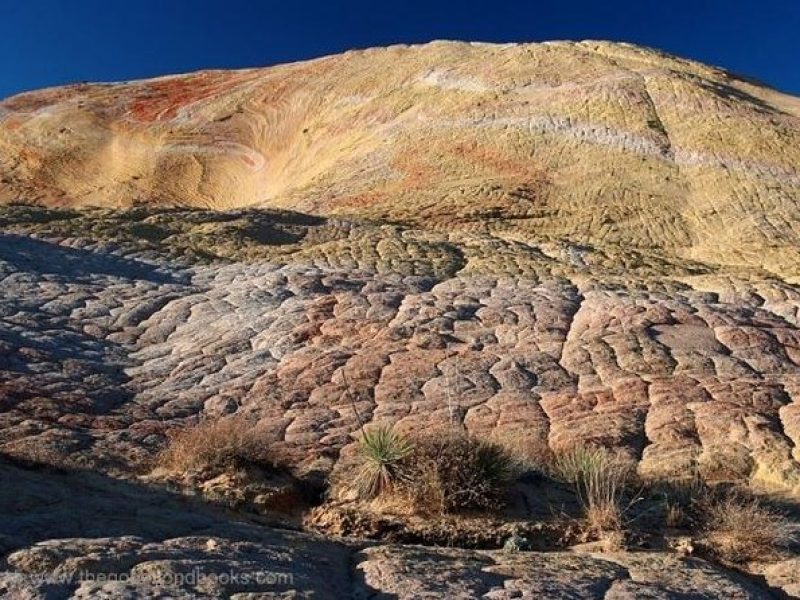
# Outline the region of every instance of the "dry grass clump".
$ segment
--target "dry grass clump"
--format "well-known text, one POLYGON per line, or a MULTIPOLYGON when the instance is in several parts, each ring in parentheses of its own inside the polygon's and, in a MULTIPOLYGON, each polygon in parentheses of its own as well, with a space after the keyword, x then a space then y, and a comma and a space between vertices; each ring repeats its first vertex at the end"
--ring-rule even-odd
POLYGON ((704 542, 710 551, 722 559, 734 563, 739 563, 773 558, 793 542, 792 523, 787 517, 766 506, 757 499, 746 497, 740 494, 729 494, 722 497, 706 499, 700 508, 704 522, 703 528, 704 542))
POLYGON ((516 466, 514 457, 499 444, 458 430, 450 430, 420 437, 415 443, 409 488, 411 499, 418 510, 450 513, 468 510, 481 510, 496 509, 504 505, 508 489, 515 476, 516 466))
POLYGON ((675 528, 690 529, 698 533, 703 546, 711 555, 728 563, 740 563, 773 558, 794 541, 793 524, 789 518, 770 507, 746 489, 736 489, 707 482, 696 473, 686 478, 662 480, 650 484, 651 493, 660 498, 664 526, 675 528))
POLYGON ((597 532, 611 532, 623 530, 625 523, 625 513, 630 506, 626 499, 626 492, 634 480, 635 471, 633 462, 602 448, 576 446, 556 454, 551 467, 551 476, 558 480, 574 485, 578 499, 583 509, 588 528, 597 532))
POLYGON ((516 471, 516 461, 501 445, 457 430, 447 430, 419 436, 404 435, 387 428, 379 428, 363 434, 359 440, 359 452, 345 472, 334 479, 334 485, 354 491, 360 499, 367 500, 378 498, 404 504, 413 511, 425 513, 433 512, 450 513, 471 510, 493 509, 504 504, 507 491, 516 471))
POLYGON ((684 507, 679 503, 667 500, 665 504, 664 509, 664 525, 670 528, 678 528, 686 525, 688 521, 688 517, 684 507))
POLYGON ((540 431, 513 430, 511 431, 501 431, 493 433, 490 440, 500 446, 512 456, 521 472, 549 473, 554 460, 554 453, 549 447, 547 437, 540 431))
POLYGON ((215 470, 222 470, 248 464, 269 464, 267 442, 263 436, 250 420, 239 417, 228 417, 223 419, 202 421, 194 425, 170 433, 168 445, 157 458, 157 466, 169 472, 179 474, 192 471, 215 470))
POLYGON ((655 505, 653 512, 660 518, 663 525, 669 528, 682 528, 694 525, 703 520, 700 514, 700 507, 706 504, 711 497, 712 491, 704 480, 695 472, 686 477, 680 478, 670 478, 649 480, 644 483, 648 495, 655 505))

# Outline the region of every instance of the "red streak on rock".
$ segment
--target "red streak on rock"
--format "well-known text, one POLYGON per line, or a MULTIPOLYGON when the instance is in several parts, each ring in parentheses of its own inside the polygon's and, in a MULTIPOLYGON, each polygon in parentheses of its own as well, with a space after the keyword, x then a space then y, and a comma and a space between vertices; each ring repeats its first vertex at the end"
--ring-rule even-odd
POLYGON ((143 88, 134 98, 130 106, 130 113, 138 120, 144 122, 161 122, 170 120, 176 117, 179 110, 188 105, 211 98, 217 95, 230 90, 231 86, 247 80, 251 75, 239 73, 205 72, 194 75, 172 78, 165 80, 152 82, 143 88))

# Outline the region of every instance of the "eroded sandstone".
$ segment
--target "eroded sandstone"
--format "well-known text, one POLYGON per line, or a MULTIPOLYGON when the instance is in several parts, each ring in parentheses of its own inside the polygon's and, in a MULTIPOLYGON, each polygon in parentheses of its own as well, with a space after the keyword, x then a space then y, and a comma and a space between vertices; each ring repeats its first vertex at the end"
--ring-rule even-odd
MULTIPOLYGON (((336 261, 318 262, 319 248, 312 231, 297 233, 305 241, 280 246, 284 255, 244 260, 199 260, 132 245, 124 236, 117 242, 94 242, 81 238, 37 238, 21 232, 0 237, 2 288, 3 450, 20 456, 50 455, 120 473, 141 467, 163 443, 166 429, 201 418, 241 413, 258 420, 299 473, 327 474, 363 420, 380 422, 411 430, 436 423, 461 422, 471 431, 487 435, 518 431, 545 439, 553 449, 587 441, 621 448, 639 461, 641 473, 659 478, 693 471, 711 479, 746 480, 795 491, 800 484, 797 458, 800 337, 797 326, 798 292, 778 280, 749 281, 734 277, 686 276, 654 279, 641 275, 624 284, 607 284, 568 265, 514 277, 472 260, 455 273, 418 275, 404 268, 418 259, 396 251, 396 268, 383 270, 367 259, 344 270, 336 261)), ((491 255, 480 237, 473 239, 473 256, 491 255)), ((411 229, 403 237, 423 236, 411 229)))

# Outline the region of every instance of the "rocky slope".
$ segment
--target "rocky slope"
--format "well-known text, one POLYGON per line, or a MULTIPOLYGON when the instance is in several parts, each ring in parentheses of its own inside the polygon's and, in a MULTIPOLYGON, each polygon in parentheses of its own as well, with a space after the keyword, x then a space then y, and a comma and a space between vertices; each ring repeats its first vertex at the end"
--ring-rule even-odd
POLYGON ((796 278, 800 179, 800 104, 798 100, 714 68, 628 45, 597 42, 494 45, 441 42, 354 52, 291 65, 232 72, 205 72, 124 84, 72 86, 19 95, 0 103, 0 198, 36 200, 49 204, 123 206, 139 202, 227 208, 258 204, 321 214, 366 217, 450 230, 483 231, 505 240, 561 238, 595 246, 642 249, 710 264, 745 265, 796 278))
POLYGON ((789 496, 800 494, 800 315, 799 264, 800 100, 702 65, 624 44, 564 43, 500 46, 446 43, 372 50, 268 69, 194 74, 126 84, 77 86, 23 94, 0 103, 0 198, 10 204, 0 207, 0 451, 6 458, 67 468, 62 474, 1 462, 0 512, 0 592, 26 597, 213 596, 271 592, 274 588, 147 587, 41 582, 36 572, 72 573, 84 564, 103 572, 171 574, 200 563, 207 570, 288 570, 300 583, 291 589, 360 597, 679 597, 699 588, 709 597, 769 597, 769 586, 798 594, 795 562, 776 566, 756 584, 702 562, 665 554, 617 555, 503 553, 335 544, 311 536, 263 529, 136 483, 173 427, 234 413, 253 417, 300 480, 318 482, 329 474, 363 419, 414 431, 453 421, 481 435, 526 436, 555 449, 586 441, 616 447, 636 460, 640 474, 662 479, 696 473, 707 479, 743 482, 789 496), (114 513, 120 506, 132 507, 131 517, 114 513))
POLYGON ((258 418, 301 471, 326 473, 358 428, 351 392, 362 419, 396 424, 410 430, 451 419, 484 434, 523 432, 556 448, 583 441, 619 447, 638 460, 643 473, 663 477, 695 471, 710 479, 740 479, 800 492, 800 332, 798 326, 799 291, 780 280, 701 275, 674 278, 630 275, 627 284, 603 258, 569 246, 558 259, 524 245, 519 251, 473 236, 460 243, 422 231, 308 219, 286 213, 135 212, 131 213, 55 213, 23 208, 5 208, 6 233, 0 235, 2 407, 3 450, 22 455, 34 450, 83 464, 121 470, 142 462, 163 442, 165 428, 203 415, 217 417, 237 411, 258 418), (524 274, 509 275, 504 260, 524 274), (214 259, 216 252, 241 258, 214 259), (95 241, 72 237, 77 231, 95 241))

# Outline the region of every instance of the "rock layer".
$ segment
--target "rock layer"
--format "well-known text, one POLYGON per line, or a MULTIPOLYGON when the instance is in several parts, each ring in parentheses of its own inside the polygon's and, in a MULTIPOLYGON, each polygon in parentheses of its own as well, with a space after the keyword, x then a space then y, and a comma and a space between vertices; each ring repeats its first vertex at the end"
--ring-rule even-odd
POLYGON ((128 206, 135 203, 172 203, 216 209, 258 204, 320 214, 357 216, 449 230, 486 231, 505 239, 528 240, 545 236, 598 246, 656 249, 658 253, 707 263, 758 267, 779 275, 797 276, 800 173, 800 101, 718 69, 630 45, 597 42, 490 45, 441 42, 367 50, 265 69, 210 71, 121 84, 78 85, 23 94, 0 103, 0 200, 36 200, 51 205, 128 206))
MULTIPOLYGON (((480 236, 461 246, 411 230, 395 231, 396 240, 425 240, 394 249, 392 266, 356 250, 374 235, 370 226, 340 223, 352 246, 333 244, 317 232, 333 226, 323 220, 319 224, 297 226, 280 259, 202 260, 139 247, 116 228, 117 242, 94 242, 73 238, 38 238, 20 233, 0 235, 2 377, 2 450, 21 456, 41 453, 122 472, 143 463, 163 444, 165 429, 205 416, 215 418, 236 412, 257 419, 300 473, 327 473, 359 427, 358 418, 412 430, 453 421, 479 434, 523 434, 546 441, 553 449, 587 441, 621 448, 639 462, 641 473, 664 478, 696 472, 710 479, 749 480, 800 492, 798 397, 800 390, 800 335, 797 318, 800 292, 782 281, 699 275, 675 279, 638 277, 625 285, 602 282, 562 263, 560 271, 545 260, 525 277, 513 277, 481 260, 496 253, 480 236), (446 242, 461 259, 459 271, 436 276, 437 253, 446 242)), ((81 218, 90 232, 93 218, 44 213, 51 234, 81 218)), ((233 216, 196 212, 171 217, 213 224, 233 216)), ((162 213, 128 214, 135 225, 162 213)), ((38 229, 38 222, 13 227, 38 229)))

